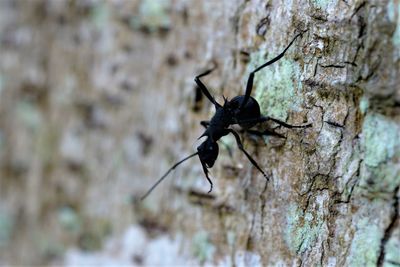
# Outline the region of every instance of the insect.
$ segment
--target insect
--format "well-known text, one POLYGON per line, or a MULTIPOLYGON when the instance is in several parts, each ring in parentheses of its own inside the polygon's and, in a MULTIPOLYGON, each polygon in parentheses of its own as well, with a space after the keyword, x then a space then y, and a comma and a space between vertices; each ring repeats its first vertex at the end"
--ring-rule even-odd
POLYGON ((205 132, 198 138, 206 137, 205 141, 197 147, 197 152, 190 155, 177 162, 139 199, 144 200, 168 175, 173 170, 182 163, 191 158, 197 155, 198 156, 206 178, 210 185, 209 194, 213 188, 213 184, 209 176, 208 169, 213 167, 219 153, 219 147, 217 141, 228 134, 232 134, 236 141, 238 147, 246 156, 255 168, 269 181, 267 174, 262 170, 258 164, 244 148, 238 133, 229 127, 236 124, 249 133, 260 136, 265 135, 275 135, 283 138, 283 136, 271 130, 261 132, 249 129, 257 124, 268 121, 272 121, 286 128, 304 128, 311 127, 311 124, 301 125, 291 125, 277 119, 266 116, 262 116, 260 112, 260 107, 256 99, 251 96, 253 85, 254 76, 257 72, 281 59, 294 42, 302 33, 298 33, 285 49, 277 56, 250 72, 246 87, 245 94, 237 96, 230 100, 224 97, 224 104, 222 105, 216 101, 200 78, 205 76, 211 73, 213 69, 208 70, 196 76, 194 80, 201 91, 215 107, 215 113, 210 121, 201 121, 201 125, 205 128, 205 132))

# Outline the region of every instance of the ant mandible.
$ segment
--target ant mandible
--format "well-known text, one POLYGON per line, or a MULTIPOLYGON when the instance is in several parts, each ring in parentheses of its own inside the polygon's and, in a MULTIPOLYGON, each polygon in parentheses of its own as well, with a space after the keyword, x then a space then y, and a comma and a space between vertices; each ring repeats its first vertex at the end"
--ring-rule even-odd
POLYGON ((256 162, 244 148, 239 135, 236 131, 230 128, 231 125, 237 124, 243 129, 253 134, 261 136, 264 135, 275 135, 283 138, 283 136, 270 130, 263 132, 248 130, 257 124, 268 121, 272 121, 286 128, 306 128, 311 126, 311 124, 293 126, 277 119, 266 116, 261 116, 260 107, 256 99, 251 97, 251 93, 253 85, 254 75, 256 73, 265 67, 272 64, 282 58, 286 52, 302 33, 298 33, 285 49, 276 57, 260 66, 250 73, 246 87, 245 95, 240 95, 235 97, 229 101, 224 97, 223 107, 216 101, 207 88, 200 79, 201 78, 211 73, 213 69, 208 70, 194 78, 195 82, 202 92, 214 106, 216 111, 210 121, 201 121, 201 125, 206 128, 205 132, 198 138, 208 137, 201 145, 197 147, 197 152, 186 157, 175 164, 139 199, 144 200, 167 176, 173 170, 179 165, 185 161, 197 155, 198 155, 205 175, 210 185, 209 194, 213 188, 213 184, 208 174, 208 169, 214 165, 219 153, 219 148, 217 141, 224 136, 231 134, 235 137, 238 147, 246 156, 253 165, 262 173, 269 182, 269 178, 256 162))

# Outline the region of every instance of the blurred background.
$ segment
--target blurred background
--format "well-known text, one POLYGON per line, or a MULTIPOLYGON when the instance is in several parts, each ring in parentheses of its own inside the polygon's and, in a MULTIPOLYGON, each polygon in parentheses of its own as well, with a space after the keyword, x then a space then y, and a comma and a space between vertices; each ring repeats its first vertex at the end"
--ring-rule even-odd
MULTIPOLYGON (((213 65, 212 58, 216 53, 231 69, 235 37, 230 19, 240 3, 233 3, 224 7, 217 1, 210 1, 203 5, 196 1, 110 0, 0 0, 0 264, 68 264, 82 253, 100 251, 109 239, 118 239, 131 232, 134 241, 144 234, 143 229, 165 232, 162 220, 172 220, 168 213, 173 197, 171 193, 164 203, 156 200, 162 196, 161 192, 171 190, 171 182, 166 182, 151 195, 152 201, 140 210, 135 209, 131 199, 142 194, 175 162, 193 151, 196 139, 202 131, 198 121, 208 117, 209 105, 204 110, 202 95, 194 86, 193 77, 201 71, 213 65), (142 224, 143 228, 128 229, 133 224, 142 224), (76 253, 66 253, 75 247, 76 253)), ((199 178, 202 170, 195 164, 187 163, 171 175, 177 180, 188 169, 199 175, 190 180, 176 182, 208 187, 207 183, 199 178)), ((245 69, 239 66, 223 77, 218 77, 219 70, 207 82, 213 87, 228 86, 226 79, 245 69)), ((125 263, 142 263, 141 255, 121 256, 121 249, 115 249, 117 253, 109 258, 121 259, 125 263)), ((235 86, 232 96, 242 88, 235 86)))

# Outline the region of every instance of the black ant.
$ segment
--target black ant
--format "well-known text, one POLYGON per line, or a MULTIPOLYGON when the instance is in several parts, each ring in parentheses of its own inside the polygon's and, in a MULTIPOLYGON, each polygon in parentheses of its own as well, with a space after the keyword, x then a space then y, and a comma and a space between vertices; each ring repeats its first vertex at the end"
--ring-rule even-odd
POLYGON ((207 88, 202 82, 200 78, 212 73, 213 69, 208 70, 194 78, 195 82, 202 92, 214 106, 216 111, 210 121, 201 121, 201 125, 206 128, 205 132, 198 138, 208 137, 201 145, 197 147, 197 152, 190 155, 178 162, 169 169, 139 200, 145 199, 170 172, 183 162, 197 155, 198 155, 203 168, 204 173, 210 185, 209 194, 213 188, 213 184, 208 174, 208 169, 214 165, 219 153, 219 148, 217 141, 224 136, 231 134, 235 137, 238 147, 246 156, 253 165, 262 173, 269 182, 269 178, 256 162, 244 148, 238 133, 229 126, 238 124, 241 128, 250 133, 256 135, 275 135, 283 138, 283 136, 270 130, 262 132, 252 130, 248 130, 260 122, 272 121, 287 128, 306 128, 312 126, 309 124, 298 126, 290 125, 282 121, 266 116, 261 116, 260 107, 256 99, 250 96, 253 86, 254 74, 267 66, 272 64, 282 58, 286 52, 294 42, 301 34, 296 35, 286 48, 277 56, 271 60, 260 66, 250 73, 246 87, 245 95, 240 95, 235 97, 231 100, 224 98, 224 103, 222 107, 210 93, 207 88))

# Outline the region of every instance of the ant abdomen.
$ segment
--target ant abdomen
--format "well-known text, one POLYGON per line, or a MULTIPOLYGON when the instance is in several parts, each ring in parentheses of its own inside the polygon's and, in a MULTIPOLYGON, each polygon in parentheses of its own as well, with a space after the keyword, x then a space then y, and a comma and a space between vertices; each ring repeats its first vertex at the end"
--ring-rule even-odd
MULTIPOLYGON (((258 123, 256 121, 252 122, 249 122, 249 120, 253 120, 260 117, 261 115, 260 111, 260 107, 257 101, 257 100, 250 96, 246 104, 241 108, 237 114, 235 114, 235 118, 237 122, 242 128, 247 129, 252 127, 258 123), (243 122, 246 121, 245 123, 243 122)), ((233 106, 241 107, 240 106, 244 100, 245 96, 244 95, 240 95, 233 98, 229 103, 233 106)))

